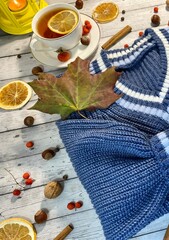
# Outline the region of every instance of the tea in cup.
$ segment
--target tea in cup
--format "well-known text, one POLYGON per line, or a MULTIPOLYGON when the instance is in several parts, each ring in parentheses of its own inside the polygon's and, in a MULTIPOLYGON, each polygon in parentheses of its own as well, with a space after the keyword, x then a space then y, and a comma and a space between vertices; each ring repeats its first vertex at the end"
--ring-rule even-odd
POLYGON ((39 11, 34 17, 32 21, 32 29, 35 36, 30 43, 30 47, 35 51, 56 51, 60 49, 69 50, 75 47, 79 42, 82 35, 82 24, 79 11, 73 6, 69 4, 63 3, 56 3, 47 6, 39 11), (44 46, 44 50, 43 47, 40 50, 37 43, 40 41, 44 46))

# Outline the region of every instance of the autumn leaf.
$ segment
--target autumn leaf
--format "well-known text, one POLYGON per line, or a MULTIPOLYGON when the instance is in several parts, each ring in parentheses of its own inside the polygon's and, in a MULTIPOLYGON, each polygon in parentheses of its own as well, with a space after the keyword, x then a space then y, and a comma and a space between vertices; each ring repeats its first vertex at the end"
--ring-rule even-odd
POLYGON ((39 110, 39 111, 51 114, 55 114, 56 113, 60 114, 62 118, 68 117, 72 112, 86 109, 97 108, 106 108, 118 99, 120 96, 114 93, 113 89, 118 77, 113 67, 106 70, 105 72, 93 75, 90 74, 89 69, 90 60, 83 60, 78 57, 75 61, 69 64, 67 69, 64 74, 60 77, 56 77, 52 74, 44 73, 39 74, 39 79, 34 80, 28 84, 33 88, 33 89, 38 96, 38 100, 35 104, 31 109, 39 110))

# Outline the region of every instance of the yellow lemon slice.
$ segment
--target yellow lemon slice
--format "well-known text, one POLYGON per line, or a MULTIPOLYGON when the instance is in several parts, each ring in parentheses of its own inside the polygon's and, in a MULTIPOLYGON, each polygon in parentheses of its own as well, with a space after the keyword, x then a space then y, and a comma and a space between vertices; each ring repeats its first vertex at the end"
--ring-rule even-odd
POLYGON ((22 81, 16 80, 18 81, 13 81, 7 84, 0 89, 0 108, 6 109, 9 110, 14 109, 18 109, 25 105, 28 102, 32 95, 32 88, 26 83, 22 81))
POLYGON ((118 16, 119 12, 118 6, 115 3, 109 2, 105 3, 102 3, 97 6, 94 10, 92 16, 94 20, 100 23, 104 23, 109 22, 113 20, 118 16))
POLYGON ((20 218, 10 218, 1 222, 0 223, 0 240, 6 240, 4 239, 13 240, 36 240, 36 234, 32 224, 28 221, 24 219, 20 218))
POLYGON ((52 31, 61 34, 66 34, 72 31, 76 26, 78 22, 78 18, 77 13, 71 10, 64 10, 59 12, 50 18, 48 22, 48 28, 52 31))

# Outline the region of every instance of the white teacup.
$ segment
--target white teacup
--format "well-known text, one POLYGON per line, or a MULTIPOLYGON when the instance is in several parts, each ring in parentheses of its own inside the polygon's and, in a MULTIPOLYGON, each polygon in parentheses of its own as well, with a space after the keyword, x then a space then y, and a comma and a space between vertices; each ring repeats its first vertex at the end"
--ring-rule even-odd
POLYGON ((63 3, 56 3, 49 5, 46 7, 37 12, 32 21, 32 28, 34 35, 30 43, 30 47, 35 51, 56 51, 59 49, 68 50, 74 48, 79 42, 82 35, 82 24, 80 14, 78 10, 73 6, 69 4, 63 3), (44 16, 47 16, 50 12, 54 15, 56 14, 57 10, 67 10, 65 9, 69 9, 73 11, 77 14, 78 20, 76 27, 69 33, 65 35, 57 37, 51 38, 48 35, 46 38, 45 34, 40 33, 40 30, 38 30, 38 26, 42 21, 43 25, 42 28, 43 30, 43 26, 47 29, 47 23, 49 19, 48 19, 45 24, 45 19, 44 16), (42 46, 40 49, 38 44, 39 40, 42 44, 42 46), (43 46, 44 44, 44 48, 43 50, 43 46))

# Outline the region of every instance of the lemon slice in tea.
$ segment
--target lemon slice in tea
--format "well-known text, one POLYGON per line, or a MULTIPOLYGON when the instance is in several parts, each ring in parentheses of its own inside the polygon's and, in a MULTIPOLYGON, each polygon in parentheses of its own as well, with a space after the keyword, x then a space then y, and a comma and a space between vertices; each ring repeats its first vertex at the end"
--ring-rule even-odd
POLYGON ((48 22, 48 27, 50 30, 59 34, 67 34, 72 31, 76 26, 78 22, 78 18, 77 13, 71 10, 64 10, 59 12, 50 18, 48 22))
POLYGON ((0 89, 0 108, 11 110, 9 109, 18 109, 25 105, 28 102, 32 95, 32 88, 26 83, 22 81, 16 80, 18 81, 13 81, 7 84, 0 89))
POLYGON ((36 240, 36 233, 34 229, 32 224, 28 221, 24 219, 20 218, 10 218, 1 222, 0 223, 0 239, 4 240, 7 239, 12 240, 16 239, 17 240, 36 240))
POLYGON ((111 2, 106 2, 108 3, 104 2, 106 3, 102 3, 97 6, 94 10, 92 16, 94 20, 100 23, 104 23, 109 22, 113 20, 117 17, 119 13, 119 9, 117 5, 115 3, 111 2))

